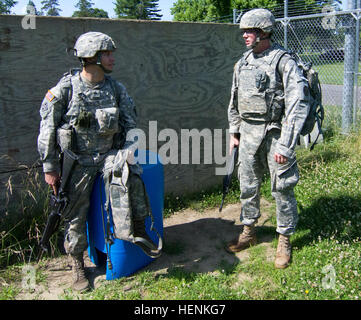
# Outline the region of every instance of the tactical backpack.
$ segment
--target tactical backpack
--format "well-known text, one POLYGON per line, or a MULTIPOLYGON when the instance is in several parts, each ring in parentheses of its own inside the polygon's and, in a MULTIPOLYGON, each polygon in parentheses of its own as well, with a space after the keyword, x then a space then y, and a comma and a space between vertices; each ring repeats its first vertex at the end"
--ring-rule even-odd
POLYGON ((290 52, 290 54, 296 61, 298 65, 302 70, 304 75, 307 80, 310 97, 310 107, 309 112, 300 134, 304 136, 308 136, 309 144, 311 141, 311 134, 317 122, 318 133, 316 138, 310 148, 312 151, 321 133, 323 135, 322 129, 322 125, 324 118, 324 109, 322 103, 322 92, 317 70, 316 72, 312 67, 312 62, 308 62, 306 63, 301 60, 299 56, 294 53, 290 52))
MULTIPOLYGON (((324 135, 323 134, 322 129, 322 125, 324 117, 324 109, 322 105, 322 95, 320 82, 318 77, 318 73, 312 67, 312 63, 310 62, 304 63, 298 55, 279 46, 278 47, 279 51, 274 60, 274 65, 282 79, 282 67, 280 62, 282 58, 285 54, 289 54, 296 62, 298 66, 302 71, 304 76, 307 80, 309 95, 310 93, 309 110, 308 115, 301 130, 300 135, 304 136, 308 136, 309 143, 311 143, 311 134, 317 122, 318 134, 316 138, 312 144, 310 149, 312 150, 317 142, 320 134, 324 135)), ((252 49, 244 54, 237 69, 241 70, 243 65, 247 64, 246 58, 252 53, 252 49)))

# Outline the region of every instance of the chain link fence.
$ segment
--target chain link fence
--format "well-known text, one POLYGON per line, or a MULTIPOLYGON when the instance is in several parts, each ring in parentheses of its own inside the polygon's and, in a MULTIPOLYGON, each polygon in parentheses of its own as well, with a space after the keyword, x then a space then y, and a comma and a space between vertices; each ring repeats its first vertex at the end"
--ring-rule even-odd
POLYGON ((360 25, 361 9, 356 9, 352 11, 335 12, 299 17, 293 17, 277 19, 276 28, 273 37, 274 40, 282 45, 286 48, 298 54, 304 62, 311 62, 314 68, 319 74, 323 96, 322 98, 324 107, 338 107, 342 108, 342 129, 345 133, 349 131, 353 124, 357 127, 357 119, 361 105, 358 101, 361 95, 360 66, 360 25))
MULTIPOLYGON (((361 82, 361 45, 360 36, 361 0, 351 0, 354 9, 342 11, 330 5, 321 6, 316 14, 296 16, 291 16, 297 8, 285 8, 274 13, 277 19, 276 28, 272 38, 287 49, 296 53, 305 62, 311 62, 314 69, 318 72, 322 89, 322 101, 325 108, 340 113, 342 130, 346 134, 354 127, 360 128, 361 124, 361 82)), ((222 17, 224 19, 232 19, 232 23, 239 23, 241 16, 247 11, 241 12, 234 10, 232 16, 222 17)), ((225 20, 214 22, 227 22, 225 20)))

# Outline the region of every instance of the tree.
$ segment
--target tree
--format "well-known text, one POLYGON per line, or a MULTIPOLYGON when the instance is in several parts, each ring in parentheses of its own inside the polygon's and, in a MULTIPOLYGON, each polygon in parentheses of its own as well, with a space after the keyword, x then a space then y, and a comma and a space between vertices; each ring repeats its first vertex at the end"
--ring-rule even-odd
POLYGON ((265 8, 271 10, 272 12, 278 7, 283 9, 284 4, 284 0, 231 0, 231 5, 233 9, 237 9, 242 11, 245 10, 256 8, 265 8))
POLYGON ((157 12, 162 11, 158 7, 158 0, 116 0, 115 5, 115 12, 119 18, 145 20, 161 20, 162 15, 157 12))
MULTIPOLYGON (((232 22, 233 8, 243 12, 255 8, 265 8, 271 10, 276 17, 283 17, 284 13, 284 0, 177 0, 171 9, 175 21, 221 21, 232 22)), ((289 0, 288 4, 289 12, 288 16, 295 16, 305 14, 319 13, 326 4, 337 7, 341 0, 289 0)))
POLYGON ((41 10, 44 11, 47 16, 60 16, 60 11, 62 11, 59 7, 59 1, 57 0, 44 0, 41 2, 42 6, 41 10))
POLYGON ((89 14, 93 5, 95 4, 90 1, 86 0, 79 0, 75 7, 79 9, 79 10, 74 12, 73 17, 77 14, 76 16, 87 16, 87 14, 89 14))
POLYGON ((90 1, 86 0, 79 0, 77 4, 75 5, 79 10, 74 12, 72 16, 75 17, 92 17, 105 18, 109 18, 108 14, 105 10, 91 7, 95 4, 90 1))
POLYGON ((174 21, 206 21, 213 15, 209 13, 213 8, 209 5, 207 7, 207 0, 201 0, 197 1, 193 0, 179 0, 172 5, 171 12, 174 21))
POLYGON ((171 12, 174 16, 174 21, 222 21, 231 22, 233 17, 233 9, 237 9, 242 11, 246 9, 257 8, 266 8, 273 10, 277 5, 277 0, 178 0, 171 9, 171 12))
MULTIPOLYGON (((337 11, 342 0, 288 0, 288 17, 313 14, 322 13, 322 10, 326 5, 334 7, 337 11)), ((277 0, 278 4, 274 11, 276 17, 284 17, 284 0, 277 0)))
POLYGON ((0 14, 10 14, 11 12, 11 8, 17 4, 17 1, 9 0, 0 0, 0 14))
POLYGON ((92 8, 91 11, 91 15, 92 17, 105 18, 109 18, 108 14, 105 10, 97 8, 92 8))
POLYGON ((27 6, 27 10, 31 10, 30 9, 32 6, 33 10, 29 12, 27 12, 31 14, 35 13, 35 15, 40 16, 42 15, 42 11, 38 11, 36 7, 36 6, 33 1, 29 0, 27 6))
POLYGON ((230 5, 230 0, 178 0, 171 9, 175 21, 213 21, 223 17, 231 17, 232 11, 230 5))

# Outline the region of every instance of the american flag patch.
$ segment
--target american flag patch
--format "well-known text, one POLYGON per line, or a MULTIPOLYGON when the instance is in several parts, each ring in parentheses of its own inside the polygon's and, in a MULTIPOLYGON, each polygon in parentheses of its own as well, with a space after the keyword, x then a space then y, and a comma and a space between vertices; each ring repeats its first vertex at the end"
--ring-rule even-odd
POLYGON ((55 98, 55 97, 51 91, 49 90, 46 95, 47 100, 50 102, 55 98))

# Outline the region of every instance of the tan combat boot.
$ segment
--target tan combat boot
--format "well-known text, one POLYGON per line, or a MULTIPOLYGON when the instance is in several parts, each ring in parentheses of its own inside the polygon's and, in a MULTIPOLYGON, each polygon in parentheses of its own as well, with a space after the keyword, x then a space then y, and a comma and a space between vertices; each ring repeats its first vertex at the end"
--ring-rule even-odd
POLYGON ((291 259, 291 251, 290 236, 288 236, 280 234, 279 237, 275 261, 275 268, 282 269, 286 268, 289 264, 291 259))
POLYGON ((82 292, 88 289, 89 289, 89 282, 85 275, 84 265, 84 261, 82 256, 71 256, 72 262, 73 282, 73 288, 75 291, 82 292))
POLYGON ((256 235, 254 226, 250 226, 244 225, 243 232, 235 239, 228 243, 225 249, 229 252, 232 253, 238 252, 247 248, 257 243, 256 235))

